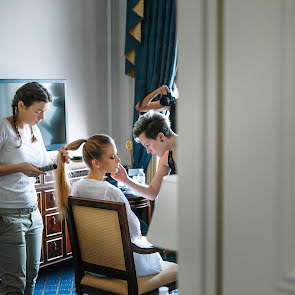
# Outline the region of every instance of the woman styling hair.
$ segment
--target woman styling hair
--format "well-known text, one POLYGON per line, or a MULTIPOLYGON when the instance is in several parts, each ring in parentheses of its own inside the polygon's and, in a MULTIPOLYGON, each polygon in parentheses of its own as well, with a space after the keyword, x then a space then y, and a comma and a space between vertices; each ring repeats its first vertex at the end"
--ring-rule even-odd
MULTIPOLYGON (((37 176, 45 173, 38 169, 42 166, 48 165, 50 161, 45 148, 40 131, 37 125, 44 118, 44 114, 52 100, 52 96, 46 88, 37 82, 32 82, 24 85, 17 90, 12 102, 12 116, 0 119, 0 277, 1 281, 0 288, 0 294, 33 294, 35 284, 39 268, 42 238, 43 222, 39 211, 36 191, 34 186, 37 176)), ((64 161, 67 161, 67 152, 61 149, 60 153, 64 161)))
MULTIPOLYGON (((141 247, 148 247, 152 245, 141 235, 139 220, 133 212, 127 199, 121 191, 103 179, 106 173, 118 173, 119 165, 120 160, 117 155, 117 150, 113 139, 106 135, 95 135, 86 140, 84 139, 77 140, 66 146, 65 149, 70 150, 77 150, 83 143, 83 159, 89 168, 89 172, 86 179, 82 179, 73 183, 71 188, 67 179, 67 175, 65 169, 64 164, 60 156, 57 161, 58 167, 55 171, 55 179, 59 210, 64 217, 67 209, 69 195, 81 197, 88 197, 95 199, 119 202, 125 203, 129 228, 131 241, 141 247)), ((157 273, 161 271, 161 258, 159 253, 148 254, 143 254, 133 253, 134 257, 135 267, 137 276, 143 276, 157 273)))

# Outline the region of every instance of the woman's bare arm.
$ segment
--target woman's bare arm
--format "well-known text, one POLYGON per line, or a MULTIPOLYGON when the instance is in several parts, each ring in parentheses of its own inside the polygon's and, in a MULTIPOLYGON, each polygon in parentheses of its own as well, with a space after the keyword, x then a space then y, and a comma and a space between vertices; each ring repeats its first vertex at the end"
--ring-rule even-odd
POLYGON ((170 92, 169 91, 168 87, 166 85, 162 85, 162 86, 156 89, 150 93, 146 96, 144 98, 141 102, 137 103, 137 104, 135 107, 136 110, 144 112, 151 110, 151 109, 160 111, 163 110, 167 109, 167 107, 161 105, 159 101, 152 102, 152 101, 158 94, 163 95, 165 95, 170 92))
POLYGON ((131 178, 127 176, 126 172, 123 166, 121 167, 120 165, 120 170, 117 175, 111 175, 111 177, 118 181, 123 183, 133 191, 137 194, 148 199, 153 200, 156 198, 160 190, 162 182, 164 177, 168 175, 170 171, 170 169, 168 165, 168 152, 166 152, 161 158, 159 162, 158 168, 156 173, 150 184, 151 185, 144 185, 138 184, 131 179, 131 178))
POLYGON ((16 173, 21 172, 30 177, 36 177, 40 175, 41 174, 46 175, 46 173, 38 169, 40 168, 36 166, 26 162, 17 164, 0 165, 0 176, 10 175, 16 173))

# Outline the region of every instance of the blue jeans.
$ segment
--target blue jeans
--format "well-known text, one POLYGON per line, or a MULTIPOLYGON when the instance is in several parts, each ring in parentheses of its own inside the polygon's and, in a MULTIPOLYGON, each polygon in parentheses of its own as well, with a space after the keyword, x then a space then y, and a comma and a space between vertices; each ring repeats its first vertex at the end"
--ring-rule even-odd
POLYGON ((43 225, 42 218, 38 209, 30 213, 20 214, 16 214, 0 213, 0 277, 1 281, 0 288, 0 295, 15 294, 33 295, 34 289, 39 269, 42 240, 43 225))

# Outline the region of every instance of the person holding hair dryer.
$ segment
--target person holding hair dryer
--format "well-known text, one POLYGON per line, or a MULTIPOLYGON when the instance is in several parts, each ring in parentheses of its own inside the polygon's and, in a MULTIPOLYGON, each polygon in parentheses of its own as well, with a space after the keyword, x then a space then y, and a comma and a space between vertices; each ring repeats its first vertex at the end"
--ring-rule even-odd
MULTIPOLYGON (((39 269, 41 249, 43 224, 39 210, 36 191, 34 186, 37 176, 47 173, 40 171, 39 167, 49 165, 50 161, 45 148, 40 131, 37 125, 44 117, 44 115, 52 100, 52 96, 46 88, 37 82, 32 82, 24 85, 17 90, 12 102, 12 116, 0 119, 0 281, 0 294, 22 294, 29 295, 33 294, 35 284, 39 269)), ((64 162, 68 160, 67 150, 60 149, 64 162)))

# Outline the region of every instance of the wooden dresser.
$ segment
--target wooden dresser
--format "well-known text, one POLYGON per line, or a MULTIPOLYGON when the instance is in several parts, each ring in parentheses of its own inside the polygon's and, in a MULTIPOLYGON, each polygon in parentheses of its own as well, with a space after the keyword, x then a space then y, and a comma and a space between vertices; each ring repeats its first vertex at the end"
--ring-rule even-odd
MULTIPOLYGON (((37 179, 35 186, 37 192, 39 209, 41 213, 44 225, 40 267, 42 267, 67 259, 71 257, 71 247, 68 234, 67 226, 65 220, 59 220, 59 213, 56 206, 56 202, 53 173, 48 171, 47 175, 40 175, 37 179)), ((69 166, 70 172, 70 181, 73 182, 86 176, 88 172, 88 168, 81 164, 76 165, 72 164, 69 166)))
MULTIPOLYGON (((71 247, 67 227, 65 220, 60 221, 58 209, 56 206, 56 201, 53 172, 47 172, 47 175, 40 175, 37 179, 35 185, 38 197, 38 201, 39 209, 41 213, 44 225, 40 267, 44 267, 70 258, 72 257, 71 247)), ((131 208, 137 216, 147 224, 149 224, 151 216, 151 212, 150 201, 132 194, 125 193, 125 195, 129 201, 131 208)), ((70 176, 69 178, 71 183, 85 177, 88 173, 88 169, 83 162, 76 162, 78 163, 71 162, 68 167, 70 176)))

